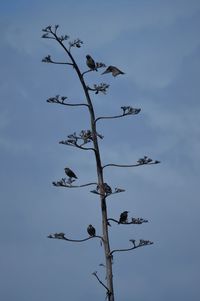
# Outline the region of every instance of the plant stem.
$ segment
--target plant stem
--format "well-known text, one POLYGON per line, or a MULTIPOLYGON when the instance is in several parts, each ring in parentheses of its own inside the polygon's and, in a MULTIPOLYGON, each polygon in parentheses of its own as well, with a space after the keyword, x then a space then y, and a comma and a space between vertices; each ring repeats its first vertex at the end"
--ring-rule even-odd
POLYGON ((95 114, 92 102, 86 85, 83 77, 78 66, 71 53, 59 39, 56 34, 52 33, 57 41, 62 47, 71 59, 72 63, 81 83, 88 105, 90 116, 91 129, 93 137, 94 153, 95 153, 96 165, 97 172, 98 184, 100 191, 100 196, 102 216, 102 233, 105 257, 107 286, 108 288, 107 296, 109 301, 114 301, 113 275, 112 268, 112 258, 110 255, 110 249, 108 229, 107 220, 107 215, 106 196, 104 188, 103 171, 101 160, 100 152, 98 142, 96 127, 96 122, 95 114))

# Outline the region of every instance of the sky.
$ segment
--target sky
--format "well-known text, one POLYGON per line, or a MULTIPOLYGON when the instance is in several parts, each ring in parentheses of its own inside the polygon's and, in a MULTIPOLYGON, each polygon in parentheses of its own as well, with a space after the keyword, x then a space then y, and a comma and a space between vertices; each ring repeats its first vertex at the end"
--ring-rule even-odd
POLYGON ((95 238, 80 244, 46 238, 49 233, 62 232, 72 239, 81 239, 87 237, 86 229, 89 223, 95 226, 97 234, 101 235, 101 214, 98 196, 90 193, 90 188, 72 189, 53 187, 51 183, 64 177, 64 167, 69 166, 78 176, 77 185, 96 181, 94 154, 58 144, 60 140, 66 139, 69 134, 90 128, 88 111, 84 108, 73 108, 47 103, 47 99, 58 94, 67 96, 70 102, 84 101, 84 95, 74 70, 70 66, 41 63, 42 58, 50 54, 56 61, 66 61, 65 53, 54 40, 41 39, 42 29, 49 25, 59 24, 59 34, 68 34, 72 40, 79 37, 84 43, 80 49, 73 49, 73 54, 82 71, 87 70, 85 56, 89 53, 96 61, 119 67, 125 74, 114 78, 109 74, 103 75, 99 72, 92 72, 84 76, 88 85, 105 82, 110 85, 107 95, 91 93, 96 116, 107 116, 118 115, 123 105, 142 109, 139 115, 98 122, 98 130, 105 138, 99 142, 103 163, 135 164, 144 154, 155 160, 160 160, 162 164, 125 169, 108 167, 104 170, 105 181, 112 187, 124 188, 126 192, 108 197, 107 203, 109 217, 118 219, 121 211, 129 210, 129 217, 141 217, 149 220, 148 224, 124 226, 113 224, 109 231, 112 249, 130 247, 129 239, 145 239, 153 241, 153 245, 139 248, 130 252, 116 253, 113 266, 115 294, 116 300, 137 301, 198 300, 200 296, 199 280, 200 274, 200 242, 198 237, 200 204, 199 199, 200 107, 199 103, 200 89, 199 79, 200 75, 200 1, 170 0, 76 1, 0 0, 0 11, 1 52, 0 61, 0 153, 1 161, 0 176, 1 180, 0 221, 1 236, 0 245, 0 299, 6 301, 28 301, 101 300, 105 299, 105 291, 91 274, 96 270, 101 280, 105 282, 105 270, 99 264, 104 263, 103 249, 95 238))

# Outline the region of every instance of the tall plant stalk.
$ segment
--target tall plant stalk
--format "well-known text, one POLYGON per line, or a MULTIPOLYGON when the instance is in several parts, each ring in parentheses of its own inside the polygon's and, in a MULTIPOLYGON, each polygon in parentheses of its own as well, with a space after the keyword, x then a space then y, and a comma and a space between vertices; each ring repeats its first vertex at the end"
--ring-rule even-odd
MULTIPOLYGON (((55 233, 48 236, 49 238, 62 239, 68 241, 81 242, 96 237, 101 239, 104 249, 106 273, 106 284, 101 281, 96 272, 93 274, 101 285, 105 288, 107 297, 109 301, 114 301, 113 271, 112 267, 113 261, 113 254, 116 252, 129 251, 142 246, 152 244, 152 242, 148 240, 140 240, 138 244, 135 240, 130 240, 132 244, 130 248, 114 250, 111 250, 110 245, 108 226, 111 221, 120 224, 141 224, 148 221, 140 218, 133 218, 129 222, 125 213, 125 220, 121 219, 121 220, 110 218, 108 217, 106 201, 108 196, 115 193, 123 192, 123 189, 117 188, 116 187, 114 192, 109 185, 104 182, 104 168, 109 166, 120 167, 134 167, 146 164, 147 165, 160 163, 158 160, 154 161, 146 156, 138 160, 136 164, 127 165, 119 164, 108 164, 103 166, 101 160, 101 156, 99 148, 98 139, 103 137, 97 133, 97 122, 102 119, 108 119, 124 117, 128 115, 134 115, 139 113, 141 109, 136 109, 129 106, 121 107, 122 113, 115 116, 104 116, 96 118, 90 92, 94 92, 97 94, 101 92, 105 93, 109 86, 108 84, 102 83, 100 85, 96 85, 92 88, 87 85, 84 78, 85 74, 95 70, 89 69, 83 72, 82 73, 72 54, 71 49, 74 47, 80 48, 83 42, 79 39, 69 42, 69 46, 65 47, 65 41, 69 39, 68 35, 62 36, 57 35, 58 25, 54 26, 55 27, 49 26, 43 29, 44 33, 42 38, 53 39, 62 47, 66 54, 69 61, 65 62, 59 62, 53 61, 50 55, 46 56, 43 60, 43 62, 57 64, 65 64, 73 67, 77 75, 83 90, 85 96, 86 102, 82 103, 70 103, 66 101, 67 97, 61 97, 57 95, 48 99, 48 103, 55 103, 68 106, 86 106, 89 112, 90 118, 90 130, 82 131, 80 135, 73 134, 68 136, 69 139, 60 142, 60 143, 79 148, 80 149, 93 151, 95 157, 97 177, 97 183, 89 183, 78 186, 74 185, 74 181, 70 176, 67 181, 65 177, 59 181, 53 182, 54 186, 66 187, 70 188, 75 187, 82 187, 96 184, 96 189, 91 191, 92 192, 99 195, 101 207, 102 225, 102 235, 100 236, 94 235, 84 239, 78 240, 70 239, 65 236, 65 233, 55 233), (92 142, 93 146, 91 147, 84 147, 88 142, 92 142), (79 143, 80 139, 83 143, 79 143)), ((96 69, 105 67, 105 64, 101 63, 96 63, 96 69)))

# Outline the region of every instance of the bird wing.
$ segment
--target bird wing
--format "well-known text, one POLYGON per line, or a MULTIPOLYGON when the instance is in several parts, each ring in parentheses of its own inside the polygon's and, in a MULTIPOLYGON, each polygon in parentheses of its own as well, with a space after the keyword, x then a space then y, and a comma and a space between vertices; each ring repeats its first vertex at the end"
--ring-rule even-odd
POLYGON ((101 74, 104 74, 112 72, 112 66, 108 66, 107 69, 101 74))
POLYGON ((119 69, 117 67, 113 67, 112 71, 112 75, 115 76, 119 75, 120 74, 124 74, 124 72, 123 72, 119 69))

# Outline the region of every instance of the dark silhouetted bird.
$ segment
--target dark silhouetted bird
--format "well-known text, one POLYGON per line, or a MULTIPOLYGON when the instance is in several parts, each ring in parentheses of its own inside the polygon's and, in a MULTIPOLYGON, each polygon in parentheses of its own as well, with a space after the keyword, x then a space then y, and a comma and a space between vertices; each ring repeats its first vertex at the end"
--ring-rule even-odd
POLYGON ((92 57, 90 55, 86 55, 86 63, 88 67, 92 70, 94 70, 98 71, 96 67, 96 64, 92 57))
POLYGON ((129 211, 125 211, 120 214, 119 223, 123 223, 127 222, 128 214, 129 211))
POLYGON ((67 167, 64 169, 66 174, 69 178, 76 178, 77 180, 77 176, 75 174, 70 168, 67 167))
POLYGON ((112 74, 115 78, 116 76, 122 74, 126 74, 117 68, 118 67, 112 66, 108 66, 107 68, 102 74, 112 73, 112 74))
POLYGON ((90 224, 87 229, 88 234, 91 236, 95 236, 96 235, 96 231, 94 227, 90 224))
POLYGON ((112 188, 106 183, 104 183, 104 190, 107 195, 110 194, 112 194, 112 188))

